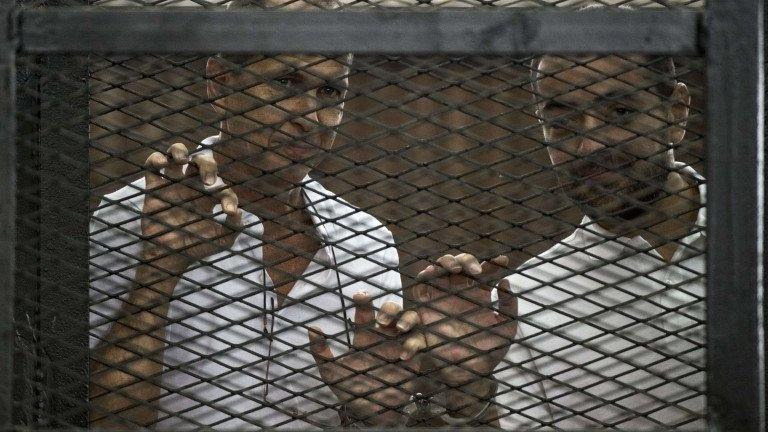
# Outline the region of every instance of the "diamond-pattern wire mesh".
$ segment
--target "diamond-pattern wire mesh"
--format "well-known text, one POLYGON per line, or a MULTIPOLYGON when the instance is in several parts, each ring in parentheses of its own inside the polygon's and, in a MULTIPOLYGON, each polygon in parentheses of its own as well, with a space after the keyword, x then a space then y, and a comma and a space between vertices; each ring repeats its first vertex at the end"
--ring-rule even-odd
MULTIPOLYGON (((610 8, 621 7, 644 8, 703 8, 706 3, 702 0, 339 0, 338 9, 352 10, 378 8, 422 9, 451 8, 511 8, 561 8, 572 9, 597 4, 610 8)), ((67 0, 59 2, 52 2, 48 0, 35 0, 23 3, 28 6, 56 6, 60 7, 73 6, 116 7, 193 7, 216 8, 227 6, 231 0, 99 0, 85 2, 80 0, 67 0)), ((286 1, 276 5, 267 4, 264 8, 271 9, 293 8, 299 1, 286 1)), ((319 8, 324 8, 318 1, 319 8)))
MULTIPOLYGON (((616 150, 604 159, 576 153, 591 164, 584 171, 558 172, 560 182, 599 178, 601 166, 649 185, 657 180, 626 168, 628 156, 662 166, 666 146, 638 156, 633 145, 635 135, 653 143, 675 128, 660 114, 661 98, 614 119, 605 117, 605 106, 632 105, 622 92, 604 98, 602 83, 626 83, 631 94, 648 96, 663 79, 653 74, 639 81, 632 71, 655 69, 659 62, 637 57, 563 60, 544 72, 557 95, 530 87, 531 58, 423 57, 339 57, 336 79, 326 79, 326 59, 300 57, 295 73, 312 83, 313 102, 346 89, 341 117, 333 121, 333 101, 321 117, 315 105, 293 106, 292 82, 251 64, 240 75, 251 83, 224 81, 219 90, 240 102, 239 109, 220 101, 216 112, 204 84, 227 75, 227 70, 205 71, 206 57, 175 56, 81 58, 21 58, 20 103, 35 109, 20 111, 20 257, 18 269, 16 423, 84 427, 89 415, 96 426, 107 409, 114 412, 113 421, 139 422, 148 414, 153 427, 332 426, 342 421, 369 425, 387 418, 385 407, 344 404, 322 381, 310 352, 308 326, 317 326, 329 337, 336 360, 324 379, 338 387, 353 382, 358 399, 375 400, 408 417, 410 425, 442 425, 454 418, 505 428, 664 427, 703 428, 703 219, 691 220, 704 195, 689 199, 690 189, 651 200, 675 203, 661 232, 686 232, 669 240, 618 235, 585 221, 573 193, 562 194, 546 148, 573 156, 567 131, 616 150), (183 142, 190 152, 207 143, 227 183, 240 192, 256 181, 261 195, 238 193, 241 209, 257 208, 265 200, 282 210, 245 218, 241 235, 221 253, 198 260, 186 249, 185 271, 166 269, 168 258, 141 256, 142 243, 158 238, 141 236, 142 189, 130 186, 144 174, 144 162, 153 150, 165 151, 172 142, 183 142), (416 274, 444 253, 469 252, 482 260, 505 253, 518 309, 514 343, 492 373, 478 378, 476 368, 493 363, 486 354, 501 338, 506 352, 510 323, 489 321, 490 294, 455 276, 451 295, 416 281, 416 274), (374 337, 365 353, 343 356, 353 336, 355 293, 363 288, 379 307, 386 300, 404 300, 407 309, 418 310, 429 347, 415 362, 397 363, 374 337), (98 393, 100 362, 141 377, 140 362, 109 357, 107 346, 127 345, 107 332, 135 313, 127 294, 157 276, 169 294, 154 301, 170 305, 167 323, 157 309, 130 323, 142 333, 166 329, 152 349, 130 346, 128 350, 157 360, 150 385, 112 382, 112 400, 98 393), (274 148, 281 158, 248 146, 279 127, 257 124, 272 115, 292 125, 287 138, 317 140, 314 132, 337 132, 333 147, 310 157, 317 165, 298 196, 281 195, 296 160, 307 148, 274 148), (78 257, 90 257, 90 295, 84 292, 78 257), (287 298, 273 295, 269 280, 295 283, 287 298), (663 262, 654 254, 657 239, 671 248, 676 253, 663 262), (243 97, 243 89, 261 82, 274 92, 243 97), (76 229, 91 218, 90 253, 76 229), (428 412, 406 399, 420 391, 430 403, 428 412), (535 103, 534 94, 555 104, 556 116, 535 103), (640 130, 624 116, 640 116, 653 125, 640 130), (375 393, 385 371, 392 394, 375 393), (556 132, 545 140, 537 118, 556 132), (85 142, 89 143, 90 166, 83 165, 85 142), (598 123, 591 128, 579 126, 579 118, 598 123), (150 408, 144 411, 124 407, 126 403, 150 408), (229 137, 203 141, 223 131, 229 137), (256 156, 242 157, 244 147, 256 156), (609 69, 619 63, 628 70, 609 69)), ((693 95, 684 138, 675 148, 676 158, 702 174, 702 63, 697 59, 677 59, 676 77, 693 95)), ((589 187, 605 195, 623 193, 609 182, 589 187)), ((494 306, 502 317, 512 314, 507 295, 494 306)), ((168 228, 161 211, 146 230, 168 228)), ((265 62, 276 68, 298 59, 279 56, 265 62)), ((168 200, 167 186, 159 186, 147 196, 168 200)), ((704 183, 684 171, 687 183, 704 183)))

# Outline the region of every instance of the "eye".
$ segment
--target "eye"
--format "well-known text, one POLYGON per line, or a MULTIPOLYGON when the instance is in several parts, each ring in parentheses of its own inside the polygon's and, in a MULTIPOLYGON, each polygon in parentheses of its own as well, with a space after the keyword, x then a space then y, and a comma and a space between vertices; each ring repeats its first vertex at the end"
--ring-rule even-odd
POLYGON ((573 113, 567 112, 565 113, 561 113, 558 115, 554 116, 546 121, 546 124, 551 127, 556 129, 560 129, 569 131, 573 129, 574 127, 572 123, 573 121, 573 113))
POLYGON ((331 98, 335 99, 341 97, 341 92, 339 89, 329 85, 318 88, 317 92, 319 97, 326 98, 331 98))
POLYGON ((296 84, 297 80, 293 77, 288 75, 284 76, 278 77, 273 80, 273 81, 278 84, 284 87, 292 87, 296 84))
POLYGON ((621 106, 616 108, 615 109, 614 111, 617 116, 622 117, 626 117, 636 112, 633 109, 626 107, 621 106))

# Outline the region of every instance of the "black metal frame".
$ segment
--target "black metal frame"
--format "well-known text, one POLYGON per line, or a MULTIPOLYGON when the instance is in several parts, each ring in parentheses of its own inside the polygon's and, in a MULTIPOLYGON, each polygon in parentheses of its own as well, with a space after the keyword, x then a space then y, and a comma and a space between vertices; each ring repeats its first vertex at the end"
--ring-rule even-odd
POLYGON ((0 387, 9 391, 0 392, 0 427, 11 426, 11 408, 13 369, 12 358, 14 330, 14 317, 13 310, 15 254, 14 248, 16 207, 15 194, 16 187, 15 104, 15 90, 16 86, 15 69, 16 48, 11 23, 12 2, 2 2, 0 6, 0 15, 5 18, 0 20, 0 34, 3 38, 0 42, 0 147, 0 170, 3 174, 0 180, 0 231, 0 304, 0 387))
POLYGON ((542 52, 575 53, 621 53, 651 51, 663 54, 694 54, 700 51, 701 14, 692 10, 643 10, 628 14, 624 11, 602 10, 576 14, 562 11, 547 11, 499 9, 487 11, 449 9, 427 12, 368 11, 364 12, 344 11, 228 11, 177 9, 113 9, 59 8, 43 10, 24 10, 20 12, 19 40, 22 51, 32 53, 77 52, 152 53, 175 52, 254 52, 269 53, 311 51, 315 53, 434 54, 513 54, 542 52))
MULTIPOLYGON (((12 349, 15 216, 15 53, 154 52, 280 52, 301 51, 323 53, 347 52, 421 54, 479 53, 484 54, 643 52, 682 55, 707 53, 708 63, 708 216, 708 397, 711 430, 757 432, 765 430, 765 406, 762 261, 764 200, 763 193, 763 2, 759 0, 736 0, 728 2, 711 0, 707 14, 697 10, 556 12, 528 10, 459 11, 273 12, 245 11, 232 12, 155 9, 132 10, 67 8, 14 10, 12 1, 0 4, 0 146, 0 319, 0 389, 11 389, 11 355, 12 349)), ((0 429, 10 428, 10 391, 0 393, 0 429)))
POLYGON ((763 268, 763 213, 764 209, 763 174, 763 5, 763 1, 744 1, 724 2, 712 1, 707 24, 708 123, 707 148, 708 199, 708 307, 708 378, 707 385, 710 420, 716 430, 751 431, 765 430, 765 375, 763 329, 763 268))

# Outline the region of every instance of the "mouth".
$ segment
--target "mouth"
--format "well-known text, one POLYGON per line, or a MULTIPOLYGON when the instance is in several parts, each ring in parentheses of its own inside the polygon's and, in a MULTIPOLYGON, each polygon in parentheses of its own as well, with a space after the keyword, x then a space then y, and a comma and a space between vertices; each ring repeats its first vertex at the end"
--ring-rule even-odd
POLYGON ((623 176, 618 173, 606 170, 601 172, 592 174, 588 176, 582 178, 585 183, 589 186, 597 186, 601 187, 605 189, 610 189, 615 187, 623 183, 623 176))
POLYGON ((591 166, 589 167, 583 167, 580 169, 568 170, 568 175, 570 182, 575 186, 599 187, 608 189, 624 183, 625 177, 621 173, 599 166, 591 166))
POLYGON ((274 150, 293 160, 302 159, 306 158, 320 152, 320 148, 321 147, 297 140, 288 140, 282 141, 282 140, 274 143, 274 150))

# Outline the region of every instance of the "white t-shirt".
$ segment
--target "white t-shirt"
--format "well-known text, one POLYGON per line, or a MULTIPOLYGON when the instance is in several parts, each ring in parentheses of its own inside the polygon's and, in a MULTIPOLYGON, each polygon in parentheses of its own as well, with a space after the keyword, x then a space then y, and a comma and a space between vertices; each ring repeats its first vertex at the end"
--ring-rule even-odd
MULTIPOLYGON (((237 238, 231 250, 208 257, 203 264, 187 272, 175 289, 169 308, 167 333, 168 345, 164 352, 165 370, 161 385, 166 389, 160 401, 160 420, 156 428, 169 429, 208 426, 218 429, 266 427, 308 428, 339 425, 338 401, 329 388, 322 383, 308 345, 307 327, 318 326, 331 340, 330 344, 336 356, 347 351, 352 327, 344 322, 354 318, 353 295, 362 290, 371 294, 377 307, 387 301, 402 303, 398 258, 391 233, 375 218, 344 201, 307 176, 302 187, 312 218, 323 243, 301 279, 296 282, 282 308, 278 308, 271 281, 262 264, 262 226, 257 216, 244 212, 245 229, 237 238)), ((111 324, 120 313, 122 300, 132 288, 140 246, 140 225, 144 186, 143 179, 106 197, 92 218, 90 264, 90 330, 91 348, 100 342, 111 324)))
MULTIPOLYGON (((577 430, 608 427, 628 430, 679 427, 686 429, 704 429, 705 291, 705 209, 701 207, 694 231, 682 240, 670 265, 642 238, 619 238, 585 217, 576 231, 551 249, 525 263, 508 280, 519 301, 519 328, 516 340, 494 374, 500 385, 496 401, 500 411, 502 427, 506 429, 553 429, 577 430)), ((703 180, 689 167, 688 174, 699 179, 702 202, 705 197, 703 180)))

